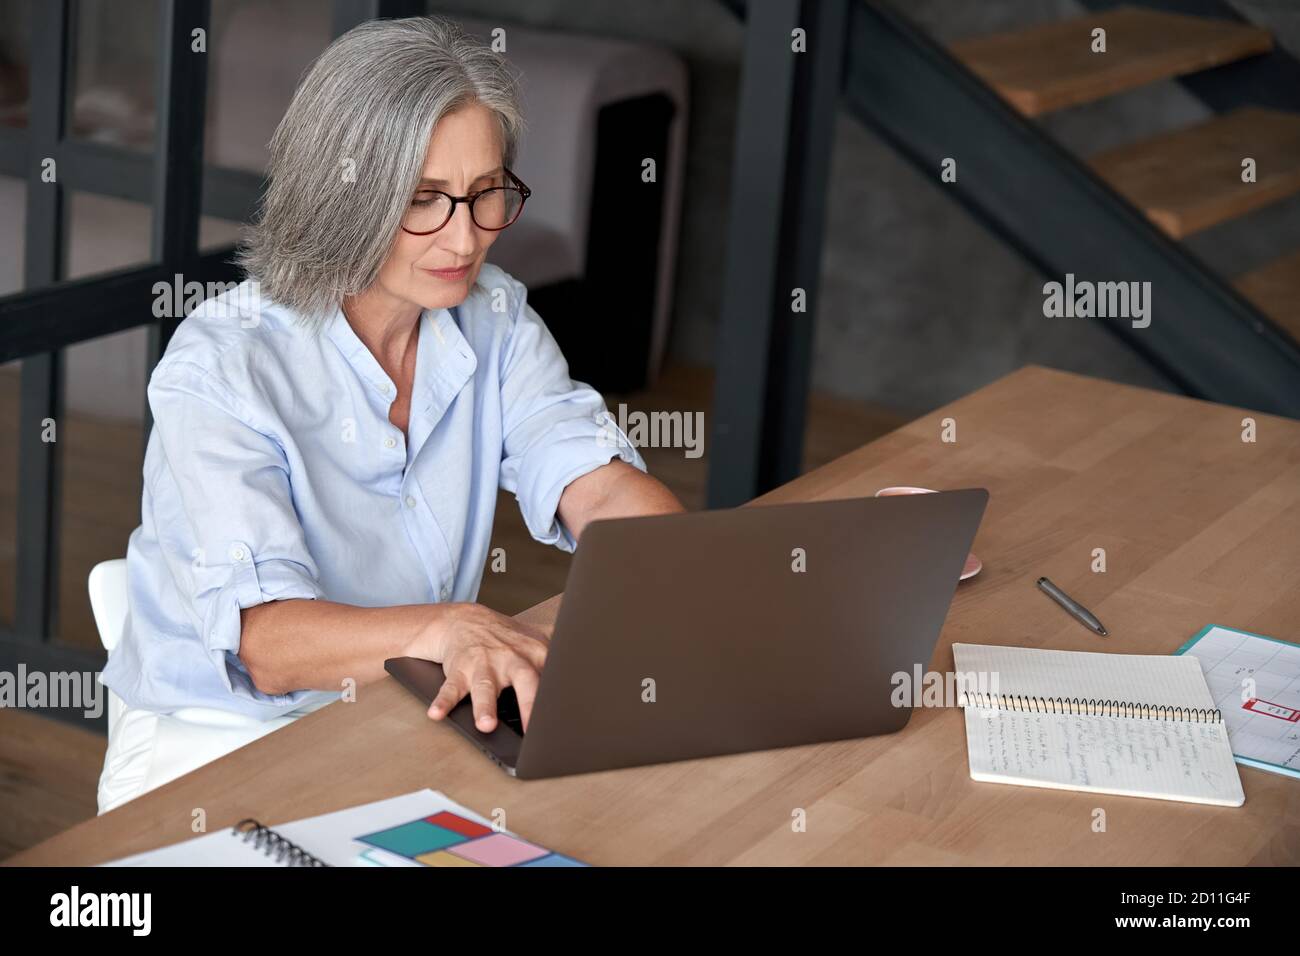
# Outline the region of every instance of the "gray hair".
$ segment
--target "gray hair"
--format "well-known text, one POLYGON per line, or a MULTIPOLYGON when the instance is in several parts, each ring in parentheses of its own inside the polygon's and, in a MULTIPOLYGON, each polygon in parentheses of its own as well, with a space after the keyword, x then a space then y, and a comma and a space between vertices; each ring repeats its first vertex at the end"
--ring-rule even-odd
POLYGON ((500 124, 504 165, 512 165, 524 125, 516 79, 504 58, 450 20, 434 17, 366 21, 334 40, 306 72, 270 143, 269 183, 236 261, 260 284, 260 296, 295 310, 302 321, 318 328, 346 296, 358 294, 373 283, 395 240, 403 216, 418 185, 432 132, 441 117, 476 101, 492 111, 500 124))

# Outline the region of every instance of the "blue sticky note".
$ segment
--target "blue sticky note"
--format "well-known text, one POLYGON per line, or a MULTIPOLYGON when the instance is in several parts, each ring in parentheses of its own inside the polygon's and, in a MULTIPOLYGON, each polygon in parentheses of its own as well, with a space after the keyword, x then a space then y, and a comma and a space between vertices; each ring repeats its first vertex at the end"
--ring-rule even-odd
POLYGON ((522 867, 583 867, 587 865, 557 853, 552 853, 518 865, 522 867))

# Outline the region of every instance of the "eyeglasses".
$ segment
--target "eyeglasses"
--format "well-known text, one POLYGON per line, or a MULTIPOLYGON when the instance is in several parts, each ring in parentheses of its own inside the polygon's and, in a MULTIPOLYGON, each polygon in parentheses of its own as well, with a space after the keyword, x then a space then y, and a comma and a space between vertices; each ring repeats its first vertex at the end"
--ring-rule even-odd
POLYGON ((507 168, 502 168, 514 186, 490 187, 459 198, 423 185, 418 189, 410 204, 401 224, 402 230, 415 235, 427 235, 439 231, 450 221, 458 204, 467 202, 472 220, 478 228, 489 231, 499 231, 511 225, 518 217, 531 190, 507 168))

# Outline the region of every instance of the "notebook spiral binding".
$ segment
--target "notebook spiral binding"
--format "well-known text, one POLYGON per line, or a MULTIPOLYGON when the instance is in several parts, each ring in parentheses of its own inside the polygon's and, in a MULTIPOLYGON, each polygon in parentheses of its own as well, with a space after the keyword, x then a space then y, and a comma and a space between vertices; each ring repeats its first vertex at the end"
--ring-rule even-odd
POLYGON ((296 866, 309 867, 328 867, 329 865, 253 819, 249 818, 241 821, 231 829, 232 836, 241 837, 247 843, 251 841, 255 850, 260 850, 269 857, 274 856, 276 862, 292 867, 296 866))
POLYGON ((1052 713, 1079 716, 1114 716, 1145 719, 1176 720, 1198 723, 1223 723, 1223 718, 1219 709, 1203 709, 1144 704, 1113 700, 1066 698, 1051 698, 1034 696, 994 694, 982 692, 964 692, 961 696, 961 706, 967 707, 1040 713, 1052 713))

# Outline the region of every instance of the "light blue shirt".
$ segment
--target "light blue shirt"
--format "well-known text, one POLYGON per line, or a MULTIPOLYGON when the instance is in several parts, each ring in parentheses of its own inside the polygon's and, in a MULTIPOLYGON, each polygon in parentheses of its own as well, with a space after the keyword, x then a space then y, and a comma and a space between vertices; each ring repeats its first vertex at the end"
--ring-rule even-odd
POLYGON ((147 388, 154 421, 145 457, 142 522, 128 542, 129 621, 101 676, 129 705, 165 713, 195 705, 269 719, 339 693, 301 690, 279 696, 256 689, 240 659, 240 610, 271 600, 317 598, 365 607, 475 600, 486 563, 498 487, 515 493, 529 532, 539 541, 572 551, 575 541, 557 519, 558 500, 568 483, 617 457, 645 470, 644 462, 618 430, 597 391, 569 379, 567 363, 518 282, 495 265, 483 264, 476 286, 462 305, 422 313, 407 438, 387 418, 396 387, 339 310, 317 333, 298 323, 292 311, 268 302, 253 314, 231 305, 250 300, 250 285, 205 302, 181 323, 147 388))

